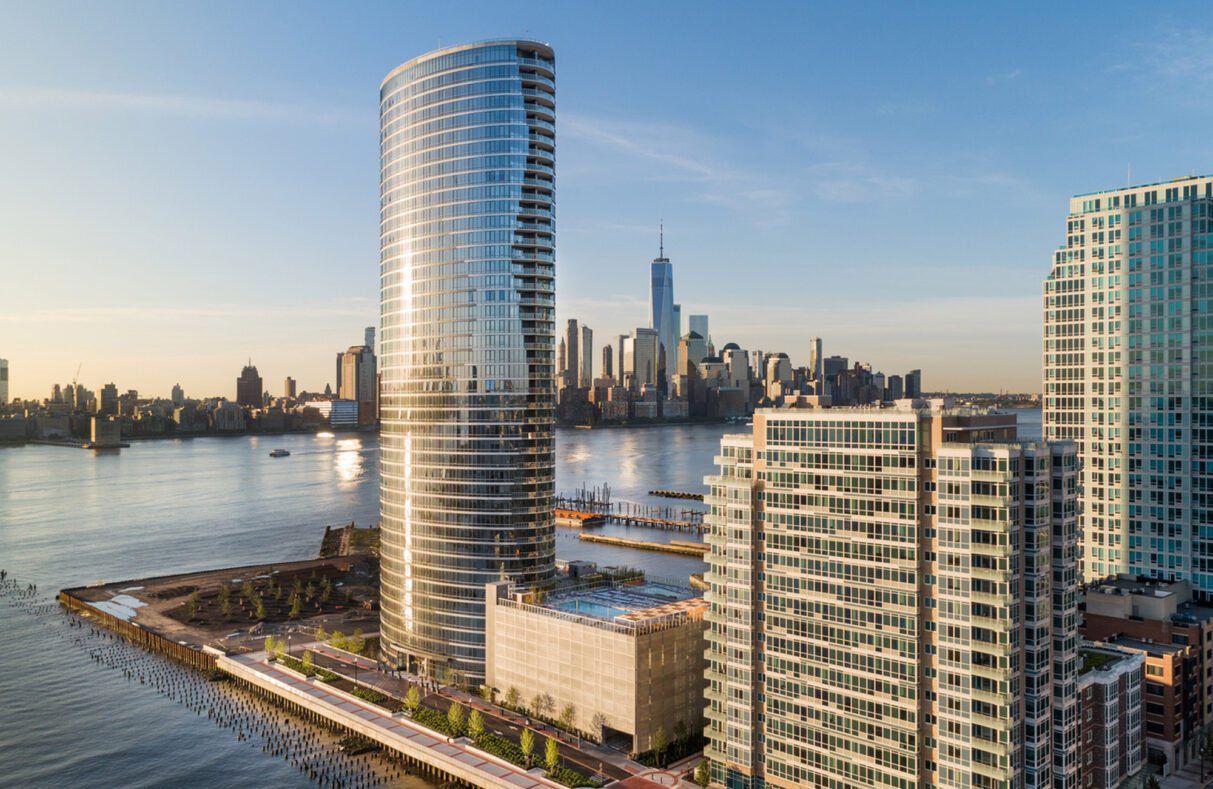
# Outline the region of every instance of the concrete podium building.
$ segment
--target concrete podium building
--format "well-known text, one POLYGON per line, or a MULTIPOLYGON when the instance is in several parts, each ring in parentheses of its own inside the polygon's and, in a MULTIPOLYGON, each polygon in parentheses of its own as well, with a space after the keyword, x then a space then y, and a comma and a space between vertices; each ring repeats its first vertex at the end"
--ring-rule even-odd
POLYGON ((525 587, 545 584, 554 574, 554 232, 555 68, 552 48, 533 41, 501 40, 447 48, 413 59, 391 72, 381 85, 381 392, 380 396, 382 597, 381 648, 388 661, 432 676, 450 669, 462 680, 480 684, 485 672, 485 584, 505 577, 525 587))
POLYGON ((651 749, 653 734, 661 727, 670 740, 679 722, 696 731, 703 720, 704 696, 705 600, 691 591, 666 584, 648 582, 561 591, 538 605, 527 592, 514 593, 507 581, 488 585, 486 618, 488 630, 487 684, 501 696, 513 687, 528 706, 535 694, 548 693, 554 701, 548 717, 555 717, 570 703, 575 711, 574 727, 624 750, 641 752, 651 749))

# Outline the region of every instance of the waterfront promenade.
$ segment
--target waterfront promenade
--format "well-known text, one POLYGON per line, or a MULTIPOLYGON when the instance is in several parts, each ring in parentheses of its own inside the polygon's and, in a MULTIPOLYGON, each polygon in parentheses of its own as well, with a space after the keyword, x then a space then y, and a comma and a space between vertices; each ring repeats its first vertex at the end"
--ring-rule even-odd
POLYGON ((543 777, 541 770, 528 771, 474 748, 463 738, 452 740, 396 714, 391 714, 372 704, 313 680, 307 680, 283 667, 265 662, 266 652, 218 657, 215 665, 235 677, 366 737, 409 758, 425 763, 454 778, 488 789, 560 789, 563 785, 543 777))

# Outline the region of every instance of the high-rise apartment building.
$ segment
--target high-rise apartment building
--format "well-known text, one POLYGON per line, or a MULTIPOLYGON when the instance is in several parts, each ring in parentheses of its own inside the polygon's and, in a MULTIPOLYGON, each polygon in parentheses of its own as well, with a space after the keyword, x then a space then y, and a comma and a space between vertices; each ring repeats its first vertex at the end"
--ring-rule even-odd
POLYGON ((904 395, 908 398, 917 398, 922 397, 922 391, 921 370, 915 369, 906 374, 904 378, 904 395))
POLYGON ((552 48, 531 41, 503 40, 447 48, 407 62, 389 74, 381 86, 381 535, 382 573, 381 652, 389 662, 432 674, 448 668, 473 685, 483 680, 485 655, 485 584, 506 578, 525 587, 546 584, 554 574, 554 214, 555 74, 552 48))
POLYGON ((658 257, 654 259, 651 265, 650 294, 650 328, 656 332, 657 347, 654 356, 656 363, 664 362, 664 366, 659 369, 655 364, 651 383, 657 384, 662 378, 669 385, 676 374, 678 336, 676 331, 673 310, 673 282, 672 263, 664 256, 663 237, 658 257))
POLYGON ((866 409, 774 409, 755 413, 752 434, 723 437, 718 475, 707 478, 709 513, 708 748, 713 786, 735 789, 818 786, 839 789, 941 787, 1004 789, 1077 786, 1077 449, 1072 443, 1017 443, 1015 417, 980 411, 906 408, 866 409))
POLYGON ((9 398, 9 364, 7 359, 0 359, 0 405, 7 405, 9 398))
POLYGON ((263 392, 262 380, 259 375, 256 367, 252 365, 250 360, 249 364, 243 367, 241 373, 236 382, 237 395, 236 399, 237 405, 249 407, 261 407, 263 403, 263 392))
POLYGON ((296 380, 289 376, 284 379, 284 399, 291 400, 296 398, 297 394, 297 384, 296 380))
POLYGON ((345 352, 340 355, 340 362, 336 393, 339 398, 350 400, 360 403, 374 403, 376 396, 376 360, 370 346, 352 346, 345 352))
POLYGON ((180 406, 184 404, 185 396, 183 389, 178 382, 172 387, 171 394, 171 401, 174 406, 180 406))
POLYGON ((373 354, 377 354, 375 343, 376 330, 374 326, 364 328, 364 345, 370 349, 373 354))
POLYGON ((1065 242, 1053 255, 1052 268, 1043 286, 1044 437, 1072 439, 1079 444, 1083 463, 1083 575, 1089 581, 1124 572, 1167 580, 1190 580, 1199 599, 1213 599, 1213 442, 1213 365, 1213 320, 1209 310, 1213 271, 1213 177, 1204 176, 1080 195, 1070 198, 1065 242))
POLYGON ((613 356, 611 343, 607 342, 602 349, 602 377, 607 378, 613 378, 613 356))

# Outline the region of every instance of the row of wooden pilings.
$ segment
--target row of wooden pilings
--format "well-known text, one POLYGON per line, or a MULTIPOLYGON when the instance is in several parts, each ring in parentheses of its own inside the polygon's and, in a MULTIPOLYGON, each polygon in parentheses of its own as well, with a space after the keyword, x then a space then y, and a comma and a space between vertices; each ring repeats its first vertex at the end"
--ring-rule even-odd
MULTIPOLYGON (((131 622, 126 621, 98 609, 72 595, 72 590, 62 590, 57 597, 60 605, 69 611, 90 620, 149 652, 167 657, 177 662, 203 672, 216 670, 216 655, 180 644, 131 622)), ((237 676, 229 675, 235 685, 313 724, 332 731, 367 737, 363 734, 326 717, 268 689, 237 676)), ((375 741, 377 746, 402 763, 412 772, 434 783, 475 789, 476 785, 396 750, 379 741, 375 741)))
MULTIPOLYGON (((237 686, 282 709, 301 719, 330 731, 370 739, 366 735, 333 720, 269 689, 238 676, 232 676, 232 680, 237 686)), ((393 758, 405 765, 411 773, 418 775, 433 783, 475 789, 477 785, 454 776, 432 765, 396 750, 378 740, 373 740, 377 746, 393 758)))

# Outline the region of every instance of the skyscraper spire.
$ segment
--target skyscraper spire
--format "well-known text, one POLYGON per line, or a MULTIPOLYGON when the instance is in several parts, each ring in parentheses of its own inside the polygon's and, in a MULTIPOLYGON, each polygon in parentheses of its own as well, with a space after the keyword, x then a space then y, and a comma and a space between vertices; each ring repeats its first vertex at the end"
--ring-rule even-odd
POLYGON ((659 222, 659 259, 664 259, 664 246, 663 239, 664 235, 663 230, 663 218, 659 222))

